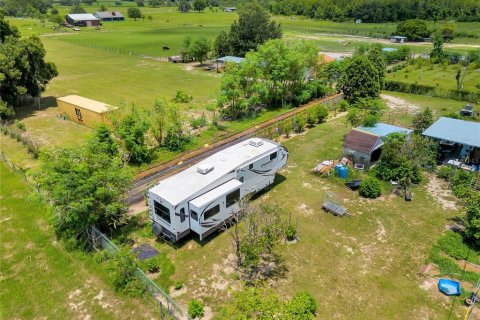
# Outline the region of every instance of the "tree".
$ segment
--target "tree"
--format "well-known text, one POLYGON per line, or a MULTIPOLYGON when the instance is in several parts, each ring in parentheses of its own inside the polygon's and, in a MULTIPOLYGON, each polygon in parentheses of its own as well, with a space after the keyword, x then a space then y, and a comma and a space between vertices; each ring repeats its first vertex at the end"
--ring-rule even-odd
POLYGON ((53 15, 59 14, 59 12, 57 8, 53 8, 50 10, 50 14, 53 15))
POLYGON ((11 26, 8 21, 6 21, 3 17, 1 18, 0 19, 0 43, 4 43, 7 37, 11 36, 15 38, 20 38, 20 34, 18 30, 15 26, 11 26))
POLYGON ((421 134, 429 127, 433 124, 433 114, 430 108, 428 106, 425 110, 415 115, 414 119, 413 120, 414 133, 417 134, 421 134))
POLYGON ((385 57, 381 50, 382 49, 378 46, 374 46, 374 47, 370 49, 367 53, 367 57, 370 62, 374 65, 377 70, 378 75, 380 83, 380 89, 383 89, 385 75, 386 67, 386 62, 385 57))
MULTIPOLYGON (((128 208, 124 198, 132 182, 132 175, 130 169, 124 165, 119 156, 111 156, 107 151, 109 147, 104 143, 98 144, 91 141, 86 146, 71 148, 55 148, 42 151, 40 157, 41 166, 35 176, 42 193, 53 207, 53 223, 57 237, 65 240, 73 247, 83 247, 87 239, 87 230, 92 224, 104 231, 108 231, 114 228, 124 220, 128 208)), ((95 139, 99 140, 104 134, 97 131, 95 139)))
POLYGON ((129 9, 128 7, 127 13, 129 18, 133 18, 136 22, 137 19, 142 17, 142 14, 139 8, 135 7, 130 7, 129 9))
POLYGON ((184 146, 191 140, 188 134, 184 133, 181 124, 177 123, 173 123, 175 124, 171 124, 167 130, 166 135, 164 139, 163 144, 168 150, 173 151, 178 151, 183 150, 184 146))
POLYGON ((182 57, 182 61, 185 62, 186 62, 192 59, 193 58, 192 53, 192 51, 193 41, 191 36, 186 36, 184 39, 182 48, 180 50, 180 54, 182 57))
POLYGON ((281 38, 282 34, 280 26, 277 22, 271 21, 266 10, 256 2, 247 2, 239 11, 239 20, 234 22, 231 26, 228 38, 232 54, 239 56, 245 56, 250 50, 254 50, 261 44, 270 39, 274 39, 281 38))
POLYGON ((221 57, 231 55, 231 48, 230 46, 228 33, 224 31, 222 31, 217 37, 214 42, 214 52, 217 57, 221 57))
POLYGON ((344 75, 342 76, 343 90, 346 101, 353 103, 359 98, 374 98, 378 96, 381 88, 379 73, 377 69, 366 56, 358 56, 353 58, 350 64, 346 67, 344 75))
POLYGON ((477 248, 480 248, 480 197, 479 193, 475 193, 466 201, 466 214, 464 219, 466 228, 466 233, 467 237, 473 240, 477 248))
POLYGON ((187 12, 191 10, 191 6, 190 2, 186 1, 181 1, 179 5, 179 11, 184 13, 187 12))
POLYGON ((199 12, 203 11, 207 6, 207 2, 206 4, 205 0, 194 0, 193 2, 193 6, 194 10, 199 12))
POLYGON ((104 5, 106 4, 101 4, 100 8, 98 9, 102 12, 104 12, 108 10, 108 8, 104 5))
POLYGON ((449 23, 447 23, 441 26, 440 33, 441 35, 445 41, 449 41, 449 40, 453 39, 455 32, 455 24, 449 23))
POLYGON ((90 6, 97 0, 82 0, 82 2, 86 5, 90 6))
POLYGON ((117 142, 114 140, 112 134, 110 130, 106 125, 102 123, 102 124, 98 125, 96 129, 93 137, 88 141, 88 145, 91 150, 96 150, 99 152, 101 152, 113 157, 117 156, 119 154, 117 142))
POLYGON ((211 44, 209 40, 203 37, 200 37, 194 40, 191 50, 191 54, 195 59, 196 61, 200 61, 200 64, 203 65, 203 61, 207 58, 211 50, 211 44))
POLYGON ((156 7, 160 6, 161 5, 161 1, 159 0, 149 0, 149 4, 150 6, 155 8, 156 7))
POLYGON ((44 92, 49 81, 58 74, 56 67, 53 63, 45 62, 44 58, 46 53, 44 48, 39 38, 37 37, 19 38, 16 29, 9 29, 8 24, 1 19, 0 24, 1 30, 0 39, 5 39, 0 47, 0 102, 2 103, 4 112, 0 113, 0 118, 4 118, 8 114, 13 114, 13 110, 16 106, 19 96, 27 94, 33 97, 38 97, 44 92), (11 110, 5 113, 6 108, 11 110))
POLYGON ((149 163, 153 154, 146 144, 146 134, 149 129, 149 123, 143 119, 140 113, 136 110, 135 106, 132 106, 129 113, 119 121, 115 120, 114 122, 118 135, 122 138, 124 146, 128 154, 127 154, 130 162, 136 164, 149 163))
POLYGON ((401 35, 406 37, 410 40, 419 40, 428 37, 430 34, 425 21, 418 19, 411 19, 400 22, 397 26, 396 34, 401 35))
POLYGON ((433 48, 429 56, 437 61, 438 61, 444 58, 443 46, 444 42, 443 37, 439 36, 440 35, 435 35, 434 37, 433 44, 433 48))
POLYGON ((85 9, 79 6, 79 5, 75 5, 77 6, 72 7, 70 11, 68 12, 71 14, 81 14, 86 13, 85 9))
POLYGON ((49 16, 49 21, 53 23, 60 24, 61 24, 65 21, 64 20, 60 15, 56 14, 54 15, 49 16))

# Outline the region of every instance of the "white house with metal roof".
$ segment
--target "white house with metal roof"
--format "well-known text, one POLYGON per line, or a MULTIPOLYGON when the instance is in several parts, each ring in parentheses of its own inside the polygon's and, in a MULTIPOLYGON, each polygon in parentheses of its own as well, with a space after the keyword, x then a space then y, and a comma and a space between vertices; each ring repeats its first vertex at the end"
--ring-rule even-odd
POLYGON ((68 14, 66 17, 66 21, 70 24, 76 26, 99 26, 100 24, 100 19, 99 19, 92 14, 86 13, 82 13, 84 14, 68 14))
POLYGON ((220 151, 191 167, 179 173, 161 181, 147 192, 148 203, 154 234, 167 237, 173 241, 177 241, 187 235, 191 230, 198 234, 201 240, 216 230, 240 208, 238 203, 246 194, 258 192, 273 183, 276 172, 286 164, 288 156, 288 151, 278 143, 265 139, 251 138, 220 151))

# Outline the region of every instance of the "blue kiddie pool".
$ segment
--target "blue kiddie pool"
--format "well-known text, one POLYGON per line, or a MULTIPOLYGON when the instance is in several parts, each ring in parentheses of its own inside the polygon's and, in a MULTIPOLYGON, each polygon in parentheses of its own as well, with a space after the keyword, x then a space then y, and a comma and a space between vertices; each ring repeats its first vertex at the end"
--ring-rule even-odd
POLYGON ((438 289, 443 293, 449 296, 453 295, 457 295, 457 296, 461 294, 461 290, 460 283, 457 281, 452 280, 448 279, 440 279, 438 283, 438 289))

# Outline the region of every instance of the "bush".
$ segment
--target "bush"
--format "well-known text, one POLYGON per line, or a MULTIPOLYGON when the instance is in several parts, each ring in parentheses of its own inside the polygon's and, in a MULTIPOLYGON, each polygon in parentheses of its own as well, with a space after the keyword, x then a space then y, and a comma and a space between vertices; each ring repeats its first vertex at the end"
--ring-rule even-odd
POLYGON ((184 146, 190 141, 190 137, 186 134, 184 134, 182 129, 180 125, 174 125, 169 128, 165 137, 163 145, 169 150, 172 151, 178 151, 183 150, 184 146))
POLYGON ((108 260, 108 268, 111 272, 112 278, 112 283, 116 291, 122 292, 134 297, 141 297, 146 291, 146 285, 135 276, 138 265, 134 256, 126 249, 123 249, 108 260))
POLYGON ((199 301, 195 299, 193 299, 189 302, 188 309, 188 315, 194 319, 203 317, 204 313, 204 308, 203 304, 199 301))
POLYGON ((379 180, 373 177, 368 177, 364 180, 363 180, 359 188, 359 193, 362 197, 371 198, 376 198, 380 196, 381 194, 381 188, 379 180))
POLYGON ((304 131, 305 126, 305 122, 304 118, 300 115, 296 115, 293 119, 292 123, 294 132, 296 133, 300 133, 304 131))
POLYGON ((285 306, 286 312, 285 312, 288 319, 314 319, 315 314, 317 310, 317 304, 313 296, 306 292, 300 292, 295 295, 292 300, 286 303, 285 306))
POLYGON ((176 92, 176 96, 173 99, 174 102, 179 103, 187 103, 192 101, 193 99, 193 97, 192 96, 188 96, 188 94, 183 91, 180 90, 176 92))
POLYGON ((174 290, 179 290, 183 288, 183 283, 178 281, 177 280, 174 284, 174 290))
POLYGON ((190 121, 190 126, 194 129, 196 129, 201 128, 206 126, 208 121, 206 116, 203 113, 200 117, 196 118, 192 118, 190 121))
POLYGON ((442 252, 456 259, 468 260, 476 264, 480 264, 480 259, 478 255, 475 250, 471 249, 465 242, 461 234, 452 231, 448 231, 438 240, 438 244, 442 252))
POLYGON ((378 117, 374 115, 370 114, 366 114, 363 120, 363 125, 367 127, 374 127, 375 125, 378 121, 378 117))
POLYGON ((443 166, 438 169, 437 174, 438 177, 443 179, 448 180, 452 177, 455 172, 455 169, 449 166, 443 166))
POLYGON ((24 123, 20 121, 16 120, 15 119, 15 123, 16 127, 22 131, 26 131, 26 128, 24 123))
POLYGON ((316 114, 315 110, 313 109, 309 109, 306 114, 306 122, 309 127, 313 127, 317 121, 316 114))
POLYGON ((329 111, 328 111, 327 107, 326 107, 322 105, 317 105, 314 110, 315 110, 316 119, 317 123, 322 123, 328 116, 329 111))
POLYGON ((148 271, 150 273, 154 273, 159 271, 160 267, 159 263, 159 259, 156 258, 158 257, 154 257, 146 259, 142 262, 144 269, 148 271))
POLYGON ((286 123, 284 125, 283 130, 285 134, 286 138, 289 138, 290 134, 292 131, 292 125, 291 121, 286 121, 286 123))
POLYGON ((296 227, 291 224, 289 224, 286 229, 285 231, 286 237, 288 241, 293 241, 296 237, 296 227))
POLYGON ((340 100, 339 107, 339 111, 341 112, 345 112, 349 108, 349 104, 346 100, 342 100, 341 102, 340 100))

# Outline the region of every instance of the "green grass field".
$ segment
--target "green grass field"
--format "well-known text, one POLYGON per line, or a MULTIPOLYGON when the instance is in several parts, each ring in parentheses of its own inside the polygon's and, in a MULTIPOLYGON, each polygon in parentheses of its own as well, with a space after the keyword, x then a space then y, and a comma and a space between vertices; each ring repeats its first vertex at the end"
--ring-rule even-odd
POLYGON ((29 199, 33 190, 21 177, 0 161, 0 193, 1 197, 0 214, 0 306, 1 312, 0 319, 131 319, 133 315, 143 318, 151 318, 156 316, 156 309, 137 299, 133 299, 114 293, 110 285, 104 280, 108 278, 108 273, 97 264, 92 257, 78 252, 70 252, 65 250, 62 243, 57 242, 49 225, 49 209, 38 201, 29 199))
MULTIPOLYGON (((410 83, 416 83, 424 85, 433 86, 449 90, 457 90, 455 75, 456 77, 457 70, 462 67, 458 65, 450 65, 446 66, 438 65, 433 65, 420 66, 416 64, 414 65, 408 65, 407 67, 395 72, 387 73, 386 75, 386 79, 410 83)), ((464 89, 473 92, 480 91, 480 69, 469 68, 465 77, 464 84, 464 89)))
MULTIPOLYGON (((383 196, 375 201, 359 198, 358 193, 347 190, 342 183, 312 175, 311 170, 320 160, 337 158, 341 155, 342 138, 350 129, 341 118, 318 126, 304 134, 284 142, 290 153, 288 166, 279 172, 276 185, 253 202, 258 203, 274 203, 292 213, 292 221, 298 225, 299 242, 295 244, 282 244, 279 250, 284 259, 287 275, 270 285, 283 297, 290 297, 299 291, 307 290, 314 295, 319 305, 318 318, 357 319, 444 319, 448 315, 450 303, 455 298, 445 299, 434 290, 427 292, 420 287, 424 279, 416 273, 427 260, 430 249, 444 230, 449 218, 455 216, 457 212, 443 210, 427 190, 425 182, 413 188, 413 203, 405 202, 402 198, 390 195, 391 187, 387 184, 383 184, 383 196), (352 218, 340 218, 325 214, 320 208, 326 192, 349 209, 352 218)), ((181 303, 186 304, 191 297, 200 298, 215 311, 222 302, 229 301, 224 289, 239 287, 229 259, 233 253, 230 237, 225 233, 220 233, 201 243, 194 239, 185 241, 177 250, 149 236, 149 219, 145 212, 142 216, 144 223, 129 237, 138 242, 150 242, 163 252, 168 251, 168 257, 176 266, 176 271, 171 280, 186 283, 186 289, 174 294, 181 303)), ((453 314, 457 316, 465 309, 457 304, 453 314)))

